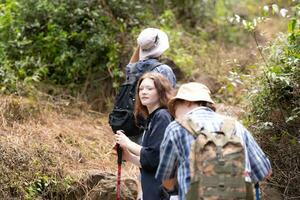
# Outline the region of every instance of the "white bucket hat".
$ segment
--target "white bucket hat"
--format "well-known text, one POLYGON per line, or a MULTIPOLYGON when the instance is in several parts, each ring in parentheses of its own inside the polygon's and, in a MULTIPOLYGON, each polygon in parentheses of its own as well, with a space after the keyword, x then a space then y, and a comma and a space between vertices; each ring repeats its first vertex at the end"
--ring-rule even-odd
POLYGON ((169 48, 169 44, 168 37, 166 33, 158 29, 154 28, 145 28, 139 35, 137 39, 137 42, 140 47, 140 49, 139 56, 140 56, 139 60, 145 60, 145 59, 153 57, 154 58, 158 57, 165 51, 169 48))
POLYGON ((204 85, 200 83, 194 82, 189 82, 191 83, 182 84, 178 90, 178 91, 175 97, 171 98, 171 99, 168 103, 168 107, 171 113, 174 114, 174 105, 175 101, 179 99, 194 102, 203 101, 208 102, 214 104, 214 101, 211 99, 210 94, 211 93, 207 86, 204 85))

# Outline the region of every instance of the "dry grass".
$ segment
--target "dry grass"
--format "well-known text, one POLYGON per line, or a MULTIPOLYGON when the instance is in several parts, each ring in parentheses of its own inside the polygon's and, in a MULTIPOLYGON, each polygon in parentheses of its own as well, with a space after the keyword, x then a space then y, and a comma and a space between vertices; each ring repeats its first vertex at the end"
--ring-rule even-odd
MULTIPOLYGON (((116 160, 116 156, 112 154, 112 149, 114 145, 114 139, 113 134, 107 123, 107 115, 97 113, 86 110, 82 110, 82 106, 73 105, 63 106, 58 106, 50 102, 40 102, 12 96, 1 96, 0 101, 0 150, 1 160, 0 164, 2 169, 6 169, 8 173, 13 173, 18 174, 13 181, 9 179, 2 181, 2 192, 9 188, 13 187, 13 182, 18 184, 16 187, 23 192, 26 184, 33 182, 37 173, 48 174, 55 174, 61 177, 71 176, 75 181, 81 179, 90 170, 95 169, 116 174, 117 167, 116 160)), ((122 175, 123 178, 134 177, 138 174, 136 167, 126 163, 123 168, 122 175)), ((4 173, 0 173, 0 176, 4 176, 4 173)))

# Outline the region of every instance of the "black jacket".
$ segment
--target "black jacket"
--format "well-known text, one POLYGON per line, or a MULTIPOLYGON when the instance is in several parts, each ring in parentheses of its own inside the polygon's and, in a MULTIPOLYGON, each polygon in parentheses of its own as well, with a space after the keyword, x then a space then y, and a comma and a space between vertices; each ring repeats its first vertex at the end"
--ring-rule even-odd
POLYGON ((172 117, 166 109, 162 108, 158 108, 150 114, 147 120, 147 127, 144 133, 142 142, 142 146, 140 157, 140 162, 142 167, 141 170, 141 179, 143 194, 143 200, 160 200, 164 198, 160 197, 164 194, 163 193, 161 185, 161 182, 155 179, 155 175, 159 162, 159 157, 160 145, 164 137, 164 133, 167 126, 172 121, 172 117))

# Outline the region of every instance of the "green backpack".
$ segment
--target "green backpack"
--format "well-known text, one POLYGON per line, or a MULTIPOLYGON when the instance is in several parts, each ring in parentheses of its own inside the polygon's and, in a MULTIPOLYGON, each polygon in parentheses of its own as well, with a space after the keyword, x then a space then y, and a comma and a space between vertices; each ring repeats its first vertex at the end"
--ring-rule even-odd
POLYGON ((247 199, 245 176, 245 158, 244 149, 241 142, 241 139, 233 133, 235 126, 235 120, 227 118, 224 121, 220 131, 215 133, 204 130, 191 118, 189 118, 184 120, 178 121, 188 132, 194 136, 195 140, 192 145, 190 151, 190 161, 191 183, 190 188, 187 194, 187 200, 196 200, 201 199, 206 200, 235 199, 247 199))

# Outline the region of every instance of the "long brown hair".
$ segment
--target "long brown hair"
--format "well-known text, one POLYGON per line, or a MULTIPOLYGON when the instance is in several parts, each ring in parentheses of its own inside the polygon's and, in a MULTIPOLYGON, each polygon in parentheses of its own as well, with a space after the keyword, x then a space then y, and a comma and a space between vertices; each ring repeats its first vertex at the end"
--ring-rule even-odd
POLYGON ((148 110, 146 106, 142 105, 139 95, 139 87, 142 81, 147 78, 151 79, 154 81, 154 85, 157 91, 159 97, 159 101, 160 107, 164 107, 167 108, 168 101, 175 95, 175 92, 171 85, 171 84, 168 79, 165 78, 162 74, 155 72, 150 72, 146 73, 140 78, 136 87, 136 93, 135 100, 136 98, 135 105, 134 114, 136 118, 139 116, 141 116, 146 119, 149 115, 149 114, 148 110))

